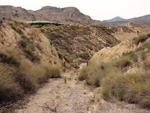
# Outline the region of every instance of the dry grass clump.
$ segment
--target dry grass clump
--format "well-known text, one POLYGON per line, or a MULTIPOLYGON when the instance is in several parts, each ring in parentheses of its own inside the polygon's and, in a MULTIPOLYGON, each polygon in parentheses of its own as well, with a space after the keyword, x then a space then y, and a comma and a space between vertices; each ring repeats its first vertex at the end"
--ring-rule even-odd
POLYGON ((19 42, 20 43, 18 43, 20 48, 25 52, 26 57, 30 59, 31 61, 36 62, 40 62, 40 56, 39 55, 34 53, 35 47, 34 43, 30 40, 28 39, 24 36, 19 42))
POLYGON ((111 67, 111 64, 102 63, 98 65, 91 65, 87 67, 85 67, 82 69, 78 78, 80 80, 86 80, 86 83, 89 85, 93 85, 97 87, 101 85, 101 80, 107 76, 109 76, 111 74, 115 73, 117 71, 116 67, 111 67))
POLYGON ((117 74, 119 75, 111 76, 107 77, 102 80, 102 93, 104 98, 107 99, 111 97, 111 96, 115 96, 118 100, 123 101, 125 101, 131 103, 138 104, 143 108, 150 108, 150 77, 150 73, 140 73, 142 74, 128 75, 123 75, 117 74))
POLYGON ((4 65, 1 65, 0 68, 1 69, 0 74, 0 107, 4 104, 6 103, 4 102, 12 102, 16 101, 22 97, 23 95, 23 91, 18 83, 15 82, 15 80, 11 74, 9 74, 8 70, 6 70, 10 68, 8 66, 7 69, 3 69, 5 68, 3 67, 4 65))
POLYGON ((129 55, 123 55, 123 56, 115 60, 114 63, 115 66, 122 69, 131 65, 131 56, 129 55))

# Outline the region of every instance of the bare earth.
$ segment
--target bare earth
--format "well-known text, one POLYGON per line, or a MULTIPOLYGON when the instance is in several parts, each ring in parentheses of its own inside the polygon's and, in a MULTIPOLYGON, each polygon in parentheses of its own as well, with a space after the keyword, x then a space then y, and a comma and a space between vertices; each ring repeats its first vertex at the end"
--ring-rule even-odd
POLYGON ((21 107, 21 109, 17 109, 14 113, 150 113, 150 111, 145 110, 141 109, 134 105, 123 103, 117 102, 113 103, 107 102, 103 100, 100 94, 100 89, 90 88, 86 86, 84 81, 82 82, 78 81, 77 78, 77 72, 73 71, 69 71, 71 72, 64 73, 63 76, 67 77, 67 83, 65 83, 63 78, 55 79, 50 79, 48 83, 46 84, 40 89, 38 91, 36 94, 30 97, 30 102, 26 105, 21 107))

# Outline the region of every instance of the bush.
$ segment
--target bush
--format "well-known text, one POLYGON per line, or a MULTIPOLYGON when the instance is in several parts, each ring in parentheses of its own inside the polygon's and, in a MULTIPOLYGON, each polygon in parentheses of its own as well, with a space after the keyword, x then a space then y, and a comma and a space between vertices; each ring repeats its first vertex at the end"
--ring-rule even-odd
MULTIPOLYGON (((20 59, 19 66, 16 67, 16 66, 8 64, 11 62, 4 63, 6 64, 2 63, 0 65, 0 103, 0 107, 7 105, 8 103, 10 104, 14 102, 18 101, 18 99, 22 99, 26 94, 30 94, 35 92, 41 85, 42 84, 48 81, 49 78, 56 78, 61 77, 61 72, 58 68, 54 68, 47 66, 42 65, 39 63, 40 64, 36 64, 27 59, 22 56, 21 56, 14 51, 12 52, 15 54, 9 54, 14 58, 18 57, 20 59), (16 55, 14 56, 12 55, 16 55)), ((1 58, 5 57, 8 55, 2 54, 0 54, 1 58)))
POLYGON ((145 59, 146 52, 145 51, 141 51, 140 54, 143 60, 145 59))
POLYGON ((143 35, 141 35, 138 37, 134 39, 136 44, 138 45, 140 42, 143 42, 149 38, 149 35, 141 34, 143 35))
POLYGON ((14 102, 21 98, 23 95, 23 91, 19 85, 20 84, 17 84, 12 76, 5 72, 1 73, 3 72, 0 72, 0 106, 6 103, 7 102, 14 102))
POLYGON ((15 58, 15 57, 11 55, 7 55, 3 53, 0 53, 0 61, 3 63, 12 64, 17 66, 21 65, 20 64, 19 60, 15 58))
POLYGON ((148 48, 149 50, 150 48, 150 43, 147 42, 145 43, 138 48, 139 52, 141 50, 144 50, 148 48))
POLYGON ((78 77, 79 80, 86 80, 86 82, 88 85, 92 85, 98 87, 101 85, 101 80, 107 76, 112 75, 110 74, 114 74, 118 71, 116 67, 113 67, 111 63, 110 64, 104 63, 100 63, 102 64, 95 65, 91 65, 87 67, 85 67, 80 71, 80 75, 78 77))
POLYGON ((37 88, 37 84, 33 79, 32 77, 35 77, 29 73, 22 70, 20 70, 18 71, 14 74, 15 78, 15 80, 21 87, 24 91, 25 95, 27 93, 31 93, 35 92, 37 88))
POLYGON ((78 79, 82 81, 82 80, 86 80, 88 77, 90 69, 90 67, 82 67, 84 68, 80 71, 80 75, 79 73, 78 79))
MULTIPOLYGON (((61 77, 61 73, 60 69, 56 68, 53 68, 48 70, 51 71, 51 75, 50 78, 60 78, 61 77)), ((49 72, 49 74, 50 74, 50 73, 49 72)))
POLYGON ((34 45, 30 40, 26 38, 22 38, 19 42, 20 43, 18 43, 21 49, 26 53, 26 57, 30 59, 30 60, 34 62, 38 62, 39 63, 40 62, 40 58, 41 58, 39 55, 34 53, 33 51, 35 50, 35 46, 34 45))
POLYGON ((139 104, 141 107, 146 108, 150 108, 150 90, 150 76, 149 72, 148 74, 142 73, 144 74, 132 75, 120 75, 110 76, 104 79, 103 78, 102 85, 102 93, 106 100, 107 99, 111 97, 111 96, 115 96, 118 100, 123 101, 125 101, 131 103, 139 104))
POLYGON ((116 60, 114 63, 115 66, 121 68, 122 69, 131 65, 131 57, 127 55, 125 56, 123 56, 116 60))

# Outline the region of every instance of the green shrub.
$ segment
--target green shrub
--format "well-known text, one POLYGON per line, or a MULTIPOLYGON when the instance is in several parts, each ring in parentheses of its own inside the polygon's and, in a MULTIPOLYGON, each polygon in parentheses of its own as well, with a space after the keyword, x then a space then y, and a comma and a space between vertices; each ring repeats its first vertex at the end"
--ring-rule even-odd
POLYGON ((145 51, 141 51, 140 54, 143 60, 145 59, 146 52, 145 51))
POLYGON ((116 67, 120 67, 122 69, 131 65, 131 57, 129 56, 123 56, 119 58, 120 59, 115 60, 114 64, 116 67))
POLYGON ((136 44, 138 45, 140 42, 143 42, 149 38, 148 35, 143 34, 138 37, 134 39, 136 44))
POLYGON ((90 76, 89 75, 86 81, 88 85, 93 85, 99 87, 100 85, 100 81, 103 76, 104 76, 103 73, 102 73, 100 71, 92 73, 90 76))
POLYGON ((79 73, 78 79, 82 81, 82 80, 86 80, 88 77, 90 69, 90 67, 82 67, 84 68, 80 71, 80 75, 79 73))
POLYGON ((150 43, 147 42, 145 43, 138 48, 139 51, 147 49, 147 48, 150 49, 150 43))

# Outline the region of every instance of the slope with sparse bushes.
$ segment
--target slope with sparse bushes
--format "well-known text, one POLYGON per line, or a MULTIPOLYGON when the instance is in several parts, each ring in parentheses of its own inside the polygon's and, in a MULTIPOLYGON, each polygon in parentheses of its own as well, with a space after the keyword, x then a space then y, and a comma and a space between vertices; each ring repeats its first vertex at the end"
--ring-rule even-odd
POLYGON ((35 92, 38 88, 50 78, 56 78, 61 77, 60 75, 61 69, 60 71, 61 63, 61 62, 56 51, 56 50, 51 43, 51 41, 46 38, 38 29, 32 27, 28 24, 21 22, 22 21, 12 20, 0 19, 0 49, 1 47, 0 54, 0 113, 2 110, 3 112, 5 107, 9 106, 14 102, 18 101, 18 100, 23 98, 26 94, 30 94, 35 92))
POLYGON ((150 42, 150 38, 149 34, 145 35, 140 35, 139 37, 135 38, 131 41, 126 41, 119 44, 111 48, 109 48, 105 49, 105 53, 103 52, 104 50, 100 50, 99 52, 95 54, 91 60, 91 65, 82 69, 79 76, 79 80, 86 80, 87 85, 93 85, 99 87, 100 85, 101 89, 101 92, 103 96, 103 98, 107 100, 111 100, 113 96, 114 97, 118 100, 140 105, 142 108, 146 108, 150 109, 150 70, 149 72, 150 66, 150 61, 149 56, 150 48, 149 46, 150 42), (132 48, 129 43, 132 43, 132 48))
POLYGON ((34 22, 34 26, 40 29, 52 42, 52 43, 56 48, 58 52, 59 57, 69 63, 75 65, 75 64, 77 65, 81 63, 81 62, 85 62, 91 58, 95 52, 96 52, 105 47, 110 47, 115 45, 119 43, 119 41, 112 35, 110 33, 104 26, 96 26, 78 25, 65 25, 51 24, 43 25, 39 23, 35 24, 34 22))

